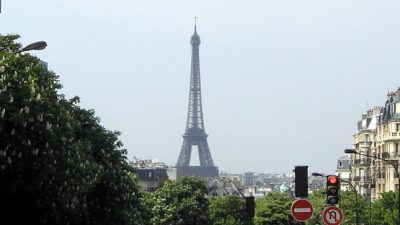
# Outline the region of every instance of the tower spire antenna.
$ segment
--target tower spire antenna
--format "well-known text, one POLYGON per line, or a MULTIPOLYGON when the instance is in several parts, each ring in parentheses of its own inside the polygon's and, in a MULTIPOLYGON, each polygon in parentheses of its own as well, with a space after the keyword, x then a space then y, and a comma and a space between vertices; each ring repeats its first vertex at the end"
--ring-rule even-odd
POLYGON ((197 30, 197 16, 194 17, 195 23, 195 33, 197 30))

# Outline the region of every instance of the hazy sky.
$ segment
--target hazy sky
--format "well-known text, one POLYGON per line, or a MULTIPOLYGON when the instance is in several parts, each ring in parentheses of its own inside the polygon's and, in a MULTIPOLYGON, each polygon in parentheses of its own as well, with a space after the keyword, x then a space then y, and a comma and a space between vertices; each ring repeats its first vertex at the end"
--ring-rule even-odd
POLYGON ((343 149, 351 147, 357 122, 368 108, 385 102, 387 92, 396 90, 400 85, 400 1, 333 0, 218 0, 181 1, 87 0, 2 0, 2 12, 0 16, 0 34, 15 33, 22 35, 21 41, 24 45, 40 40, 48 41, 48 49, 33 53, 49 64, 49 68, 57 73, 64 88, 60 91, 70 98, 76 95, 81 97, 81 107, 94 109, 107 129, 122 131, 121 139, 130 153, 128 158, 157 159, 171 165, 176 163, 180 150, 185 127, 189 90, 191 47, 189 41, 193 32, 194 16, 198 16, 198 33, 201 37, 200 54, 203 106, 208 141, 214 162, 221 170, 231 172, 290 172, 295 165, 310 165, 309 172, 334 172, 336 160, 343 155, 343 149))

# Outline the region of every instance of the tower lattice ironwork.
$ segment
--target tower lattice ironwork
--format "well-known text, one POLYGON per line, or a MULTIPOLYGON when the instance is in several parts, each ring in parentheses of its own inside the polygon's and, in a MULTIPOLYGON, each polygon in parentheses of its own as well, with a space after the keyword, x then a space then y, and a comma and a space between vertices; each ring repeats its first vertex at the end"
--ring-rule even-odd
POLYGON ((207 140, 207 134, 205 133, 204 120, 202 108, 201 89, 200 71, 199 48, 201 42, 198 34, 196 24, 195 27, 194 34, 192 35, 190 43, 192 47, 191 66, 190 88, 188 110, 186 128, 183 137, 183 142, 177 164, 180 176, 218 177, 218 168, 214 165, 209 148, 207 140), (191 166, 190 162, 193 146, 197 146, 200 164, 200 166, 191 166))

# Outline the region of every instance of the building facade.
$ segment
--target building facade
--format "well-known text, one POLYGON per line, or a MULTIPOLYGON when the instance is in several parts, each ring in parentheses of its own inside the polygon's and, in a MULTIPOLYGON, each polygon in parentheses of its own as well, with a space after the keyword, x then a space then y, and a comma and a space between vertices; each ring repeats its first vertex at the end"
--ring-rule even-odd
POLYGON ((367 111, 367 113, 362 115, 362 119, 357 123, 357 131, 353 138, 353 148, 358 152, 367 156, 365 156, 354 154, 351 155, 351 173, 352 183, 356 189, 359 194, 365 197, 371 197, 372 193, 376 197, 376 191, 371 189, 377 183, 376 176, 377 175, 372 165, 374 161, 370 156, 374 154, 376 146, 376 140, 377 128, 379 119, 381 112, 382 107, 375 107, 367 111))
POLYGON ((351 190, 351 188, 348 182, 351 182, 351 159, 347 154, 346 156, 340 157, 337 162, 337 167, 335 173, 342 181, 341 183, 340 181, 340 186, 341 190, 345 190, 347 191, 351 190))
POLYGON ((163 162, 159 162, 156 160, 141 160, 134 158, 130 163, 131 167, 135 168, 135 173, 138 183, 139 191, 153 191, 163 186, 165 182, 169 178, 167 173, 168 167, 163 162))
POLYGON ((400 158, 400 88, 393 92, 388 93, 386 102, 383 107, 375 107, 369 110, 362 117, 361 121, 358 122, 358 128, 356 133, 353 137, 353 149, 361 154, 351 154, 351 182, 355 187, 358 193, 372 200, 379 198, 383 192, 394 191, 396 192, 399 188, 399 182, 398 171, 395 170, 399 162, 400 158))
POLYGON ((389 191, 395 191, 399 189, 398 175, 391 163, 398 165, 400 158, 399 144, 400 142, 400 87, 397 91, 389 93, 384 107, 382 108, 378 123, 376 138, 376 146, 373 156, 381 158, 376 160, 372 163, 372 167, 376 177, 377 177, 375 198, 379 196, 381 193, 389 191))

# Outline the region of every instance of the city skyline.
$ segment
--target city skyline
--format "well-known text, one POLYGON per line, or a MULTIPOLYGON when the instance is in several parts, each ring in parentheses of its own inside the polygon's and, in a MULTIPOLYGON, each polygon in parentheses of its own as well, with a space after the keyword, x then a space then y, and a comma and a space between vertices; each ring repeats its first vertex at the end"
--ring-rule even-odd
POLYGON ((270 173, 289 172, 297 165, 309 165, 309 172, 333 173, 338 159, 346 148, 351 148, 352 137, 356 132, 358 119, 371 107, 384 105, 387 92, 394 91, 399 87, 400 57, 399 31, 400 17, 397 13, 400 3, 393 1, 378 3, 371 1, 301 1, 250 1, 210 1, 153 1, 149 2, 120 0, 112 3, 105 1, 57 1, 42 0, 33 2, 3 1, 0 17, 1 34, 16 33, 21 35, 23 45, 43 39, 49 44, 46 50, 32 53, 48 63, 49 68, 59 75, 63 88, 60 92, 71 98, 76 95, 80 97, 82 107, 95 110, 105 128, 122 132, 121 139, 127 149, 129 158, 158 159, 174 166, 181 147, 187 110, 187 98, 190 69, 190 37, 193 31, 194 17, 198 16, 197 27, 203 43, 200 51, 203 105, 208 140, 215 164, 222 171, 237 173, 249 171, 270 173))

